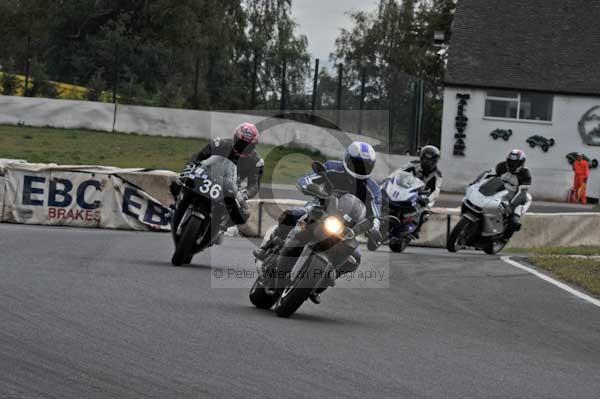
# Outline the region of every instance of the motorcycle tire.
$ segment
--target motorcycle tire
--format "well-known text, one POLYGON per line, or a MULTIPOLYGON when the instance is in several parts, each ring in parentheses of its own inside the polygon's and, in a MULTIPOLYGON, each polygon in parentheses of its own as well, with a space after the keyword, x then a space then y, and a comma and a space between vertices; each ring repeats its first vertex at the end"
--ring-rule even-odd
POLYGON ((410 242, 411 241, 404 239, 406 240, 397 241, 393 243, 390 242, 388 245, 389 245, 390 250, 396 253, 400 253, 404 251, 408 246, 410 242))
POLYGON ((462 245, 457 245, 459 239, 464 237, 468 238, 473 225, 473 222, 465 218, 461 218, 461 219, 454 228, 448 238, 447 245, 447 250, 450 252, 457 252, 467 244, 466 240, 462 245))
POLYGON ((258 277, 254 283, 250 290, 249 296, 251 303, 255 306, 260 309, 269 309, 276 303, 277 299, 266 293, 264 286, 260 283, 258 277))
POLYGON ((174 266, 183 266, 189 258, 190 263, 193 252, 198 237, 202 230, 203 225, 203 221, 193 215, 187 223, 176 245, 175 251, 172 257, 171 261, 174 266))
POLYGON ((305 271, 301 272, 304 277, 300 278, 297 278, 287 286, 285 288, 275 303, 274 312, 280 317, 286 318, 289 317, 296 312, 299 307, 306 301, 318 282, 317 273, 315 273, 314 266, 311 264, 305 271))
POLYGON ((376 251, 379 247, 379 245, 374 241, 370 238, 368 238, 367 245, 367 249, 370 251, 376 251))
POLYGON ((501 251, 507 245, 507 241, 490 241, 483 245, 481 249, 487 254, 490 255, 495 255, 501 251))

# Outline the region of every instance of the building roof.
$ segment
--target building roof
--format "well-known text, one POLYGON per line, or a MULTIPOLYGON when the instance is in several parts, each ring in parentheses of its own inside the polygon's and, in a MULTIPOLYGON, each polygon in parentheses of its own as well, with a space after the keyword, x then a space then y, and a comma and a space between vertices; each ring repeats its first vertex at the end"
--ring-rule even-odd
POLYGON ((453 23, 445 81, 447 85, 514 89, 585 95, 600 95, 600 1, 594 0, 458 0, 455 18, 453 23))

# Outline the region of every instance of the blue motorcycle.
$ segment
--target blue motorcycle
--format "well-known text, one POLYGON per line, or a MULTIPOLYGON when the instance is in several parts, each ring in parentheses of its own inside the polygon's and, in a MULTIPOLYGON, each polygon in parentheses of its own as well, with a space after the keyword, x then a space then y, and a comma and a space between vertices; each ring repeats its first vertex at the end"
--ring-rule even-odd
MULTIPOLYGON (((422 217, 426 216, 424 207, 427 202, 425 193, 423 192, 425 185, 422 181, 414 176, 410 173, 401 171, 389 177, 381 184, 382 200, 382 211, 385 216, 382 220, 380 227, 380 232, 382 236, 382 240, 381 244, 387 244, 393 252, 403 252, 412 240, 417 238, 415 235, 418 230, 422 217)), ((376 250, 378 245, 370 240, 367 245, 369 250, 376 250)))

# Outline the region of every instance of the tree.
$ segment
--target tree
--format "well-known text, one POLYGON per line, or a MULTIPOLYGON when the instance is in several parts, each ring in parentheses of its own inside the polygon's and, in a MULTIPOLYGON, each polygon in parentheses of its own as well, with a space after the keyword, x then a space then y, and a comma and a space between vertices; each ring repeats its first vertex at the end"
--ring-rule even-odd
POLYGON ((283 98, 292 106, 304 105, 304 83, 309 70, 306 38, 297 34, 291 16, 291 0, 30 0, 3 0, 0 4, 0 64, 4 71, 29 75, 33 62, 39 62, 48 78, 56 81, 92 86, 87 95, 94 99, 100 98, 96 87, 115 90, 119 101, 152 105, 181 106, 209 109, 244 109, 258 106, 271 108, 283 98))
MULTIPOLYGON (((442 82, 444 71, 444 62, 437 54, 433 41, 433 32, 440 30, 449 34, 455 6, 455 0, 380 0, 377 10, 370 12, 358 12, 351 14, 354 23, 351 29, 342 31, 336 41, 336 48, 331 58, 335 62, 342 62, 345 66, 345 74, 348 79, 345 83, 360 100, 364 92, 363 109, 388 109, 390 113, 390 125, 392 144, 396 142, 399 152, 407 143, 407 138, 411 117, 413 82, 418 79, 425 81, 425 100, 424 141, 439 144, 441 121, 442 82)), ((351 104, 357 109, 356 102, 351 104)))

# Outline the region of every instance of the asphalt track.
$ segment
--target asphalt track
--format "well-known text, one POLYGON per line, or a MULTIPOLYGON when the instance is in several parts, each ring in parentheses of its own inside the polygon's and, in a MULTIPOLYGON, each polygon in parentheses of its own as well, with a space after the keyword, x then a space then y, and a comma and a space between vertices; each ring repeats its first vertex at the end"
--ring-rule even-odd
POLYGON ((325 293, 321 305, 305 304, 294 317, 282 320, 269 311, 257 310, 250 305, 246 289, 211 289, 211 276, 224 267, 251 271, 251 242, 240 238, 228 238, 223 245, 195 258, 192 267, 174 268, 169 263, 172 246, 168 234, 21 226, 0 224, 0 398, 386 398, 598 398, 600 387, 600 309, 496 258, 476 253, 452 255, 440 250, 409 248, 406 254, 365 253, 361 269, 386 271, 389 260, 389 289, 343 289, 344 281, 325 293))

